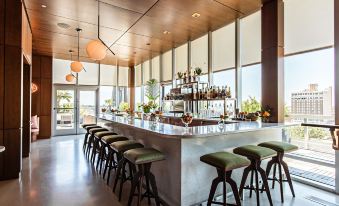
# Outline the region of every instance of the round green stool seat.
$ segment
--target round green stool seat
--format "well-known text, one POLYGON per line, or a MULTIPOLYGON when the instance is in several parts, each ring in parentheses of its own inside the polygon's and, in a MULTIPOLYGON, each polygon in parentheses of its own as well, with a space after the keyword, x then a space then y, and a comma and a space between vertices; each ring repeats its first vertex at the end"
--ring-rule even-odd
POLYGON ((101 142, 102 141, 106 144, 110 144, 114 142, 120 141, 124 141, 129 139, 128 138, 124 136, 120 135, 106 135, 108 136, 104 136, 101 138, 101 142))
POLYGON ((111 148, 118 153, 122 154, 123 153, 129 150, 139 148, 143 148, 144 146, 138 142, 134 140, 125 140, 127 141, 123 141, 115 142, 111 144, 110 145, 111 148))
POLYGON ((117 133, 110 131, 99 131, 101 132, 97 132, 93 135, 96 137, 100 139, 105 136, 112 135, 117 135, 117 133))
POLYGON ((86 129, 87 127, 92 126, 96 126, 96 124, 82 124, 82 128, 86 129))
POLYGON ((292 152, 298 150, 298 147, 294 145, 288 143, 276 141, 267 141, 269 142, 264 142, 257 145, 259 146, 269 148, 276 151, 276 152, 283 153, 292 152))
POLYGON ((155 149, 151 148, 135 148, 137 149, 132 149, 127 151, 124 153, 124 157, 132 163, 137 165, 141 164, 152 163, 150 162, 160 161, 165 159, 165 155, 159 151, 155 149))
POLYGON ((231 171, 231 170, 247 166, 249 166, 251 162, 247 159, 242 157, 242 156, 234 154, 227 152, 217 152, 215 153, 207 154, 203 156, 200 157, 200 161, 201 161, 215 167, 222 169, 226 171, 231 171))
POLYGON ((109 131, 107 129, 103 128, 99 127, 101 128, 94 128, 89 130, 89 133, 93 135, 94 134, 98 132, 107 131, 109 131))
POLYGON ((244 156, 250 159, 261 160, 269 158, 277 155, 277 152, 271 149, 264 147, 253 145, 247 145, 239 147, 238 147, 233 150, 234 153, 237 154, 244 156))

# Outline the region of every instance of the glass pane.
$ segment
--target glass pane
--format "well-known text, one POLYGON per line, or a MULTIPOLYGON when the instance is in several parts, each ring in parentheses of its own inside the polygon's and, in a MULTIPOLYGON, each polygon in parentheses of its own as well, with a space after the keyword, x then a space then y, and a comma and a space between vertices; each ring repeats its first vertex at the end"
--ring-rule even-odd
POLYGON ((208 73, 208 37, 209 36, 205 35, 204 36, 191 42, 191 65, 193 69, 197 67, 199 67, 202 69, 202 73, 208 73))
POLYGON ((140 64, 136 66, 135 69, 135 86, 141 86, 142 84, 142 75, 141 64, 140 64))
POLYGON ((188 47, 187 43, 175 49, 175 57, 176 69, 176 73, 179 72, 186 72, 188 67, 188 47))
POLYGON ((241 63, 242 65, 246 65, 261 62, 261 11, 259 11, 246 17, 241 19, 241 63))
POLYGON ((162 72, 161 77, 161 81, 167 81, 172 80, 172 51, 170 50, 162 55, 162 67, 161 65, 162 72))
POLYGON ((156 56, 158 57, 154 57, 152 60, 152 78, 157 80, 159 83, 160 79, 160 56, 156 56))
POLYGON ((141 87, 135 87, 135 104, 134 106, 136 111, 138 110, 138 106, 142 103, 142 98, 141 94, 142 95, 141 91, 141 87))
POLYGON ((56 129, 58 130, 69 129, 73 129, 74 127, 74 90, 57 90, 56 93, 56 106, 57 104, 56 113, 56 129))
POLYGON ((53 64, 52 62, 53 72, 53 83, 56 84, 75 84, 76 82, 76 80, 75 80, 72 82, 68 82, 65 80, 65 76, 71 72, 70 67, 71 61, 67 60, 65 60, 57 59, 53 58, 53 64))
POLYGON ((231 87, 231 93, 232 97, 235 97, 235 69, 229 69, 231 70, 227 70, 218 72, 214 72, 213 75, 213 84, 216 86, 222 87, 224 86, 231 87))
POLYGON ((213 32, 212 33, 212 65, 213 71, 217 71, 235 67, 235 23, 232 23, 213 32))
POLYGON ((129 101, 128 94, 128 88, 126 87, 118 87, 118 94, 119 102, 118 106, 119 104, 119 108, 121 111, 121 107, 122 103, 126 104, 127 102, 127 105, 129 101))
POLYGON ((112 86, 116 86, 117 84, 117 71, 116 66, 110 65, 108 65, 100 64, 100 85, 112 86))
MULTIPOLYGON (((326 124, 334 124, 334 80, 334 49, 326 49, 322 50, 290 56, 284 58, 285 68, 285 121, 290 122, 304 122, 326 124)), ((299 146, 299 150, 293 153, 291 157, 286 160, 289 165, 291 174, 322 183, 330 187, 334 187, 335 177, 335 152, 332 148, 332 141, 330 133, 327 129, 311 127, 304 127, 299 126, 286 129, 286 141, 299 146), (310 162, 316 160, 316 164, 310 162)))
POLYGON ((145 84, 148 80, 149 82, 150 76, 150 63, 151 62, 147 61, 143 63, 142 74, 143 72, 143 84, 145 84))
POLYGON ((258 65, 247 66, 249 67, 243 67, 241 72, 242 78, 242 102, 241 106, 242 111, 249 112, 256 112, 260 110, 261 108, 261 64, 256 64, 258 65))
POLYGON ((78 84, 83 85, 98 85, 99 71, 99 65, 95 63, 92 63, 82 62, 83 65, 86 71, 87 72, 83 71, 78 73, 78 84))
POLYGON ((95 112, 96 106, 96 92, 94 91, 80 91, 79 96, 79 127, 83 124, 88 124, 95 123, 95 118, 93 118, 96 114, 96 110, 95 112))
POLYGON ((129 77, 128 72, 129 68, 127 67, 119 67, 119 73, 118 77, 119 76, 118 82, 119 84, 117 85, 122 86, 126 86, 127 88, 129 81, 129 77))
POLYGON ((285 54, 289 54, 333 45, 334 43, 334 0, 284 0, 284 17, 285 49, 285 54))
POLYGON ((99 110, 100 112, 102 108, 115 107, 116 107, 115 94, 115 87, 111 86, 101 86, 99 90, 100 106, 100 110, 99 110))

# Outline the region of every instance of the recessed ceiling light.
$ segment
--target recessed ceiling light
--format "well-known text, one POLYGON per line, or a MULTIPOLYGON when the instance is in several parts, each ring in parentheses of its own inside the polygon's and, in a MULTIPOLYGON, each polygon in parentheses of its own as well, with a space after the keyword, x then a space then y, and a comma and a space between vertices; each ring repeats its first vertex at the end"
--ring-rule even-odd
POLYGON ((47 6, 43 4, 41 6, 42 8, 46 8, 47 6))
POLYGON ((193 18, 197 18, 201 16, 200 15, 199 13, 193 13, 192 16, 193 18))
POLYGON ((71 26, 69 24, 63 23, 57 23, 57 26, 64 29, 69 29, 71 26))
POLYGON ((150 43, 145 44, 148 45, 148 46, 152 44, 150 43))
POLYGON ((165 34, 170 34, 170 32, 166 30, 162 33, 165 34))

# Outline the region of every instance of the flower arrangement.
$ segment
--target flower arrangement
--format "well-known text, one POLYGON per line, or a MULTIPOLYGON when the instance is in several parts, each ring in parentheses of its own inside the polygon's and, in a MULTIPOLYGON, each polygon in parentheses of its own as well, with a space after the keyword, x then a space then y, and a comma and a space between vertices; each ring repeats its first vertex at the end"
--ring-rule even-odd
POLYGON ((149 101, 148 103, 144 103, 139 106, 142 110, 144 113, 150 113, 152 109, 155 109, 159 106, 153 101, 149 101))
POLYGON ((104 113, 108 110, 105 108, 101 108, 101 112, 104 113))
POLYGON ((189 113, 185 113, 187 114, 183 114, 181 118, 181 120, 185 126, 187 128, 189 124, 191 124, 193 120, 193 116, 189 113))
POLYGON ((121 111, 125 111, 129 109, 130 108, 128 103, 126 102, 121 102, 119 106, 119 110, 121 111))
POLYGON ((263 122, 270 122, 270 117, 272 116, 273 110, 270 106, 266 105, 265 107, 262 107, 262 109, 260 113, 260 117, 261 117, 263 122))

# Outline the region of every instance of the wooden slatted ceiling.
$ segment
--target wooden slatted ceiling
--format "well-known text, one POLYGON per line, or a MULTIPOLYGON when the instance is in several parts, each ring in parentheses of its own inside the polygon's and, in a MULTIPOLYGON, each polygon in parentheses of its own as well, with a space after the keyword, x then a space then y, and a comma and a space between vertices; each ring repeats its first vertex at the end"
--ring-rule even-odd
MULTIPOLYGON (((101 0, 100 7, 100 36, 108 45, 112 45, 112 49, 118 56, 108 54, 103 63, 115 64, 117 58, 119 58, 119 64, 125 66, 131 66, 140 63, 172 48, 199 37, 210 31, 212 31, 234 21, 234 19, 248 14, 258 10, 261 6, 261 0, 149 0, 101 0), (202 15, 198 18, 192 18, 192 14, 197 12, 202 15), (167 35, 162 34, 166 30, 171 32, 167 35)), ((26 7, 30 20, 33 32, 33 51, 38 54, 45 55, 52 55, 56 58, 70 59, 69 49, 77 50, 77 34, 74 28, 81 27, 83 30, 80 34, 80 54, 82 61, 90 61, 87 57, 85 50, 87 43, 91 40, 97 38, 97 0, 25 0, 26 7), (71 26, 68 30, 57 26, 58 23, 65 23, 71 26), (41 5, 46 5, 48 8, 42 8, 41 5)))

